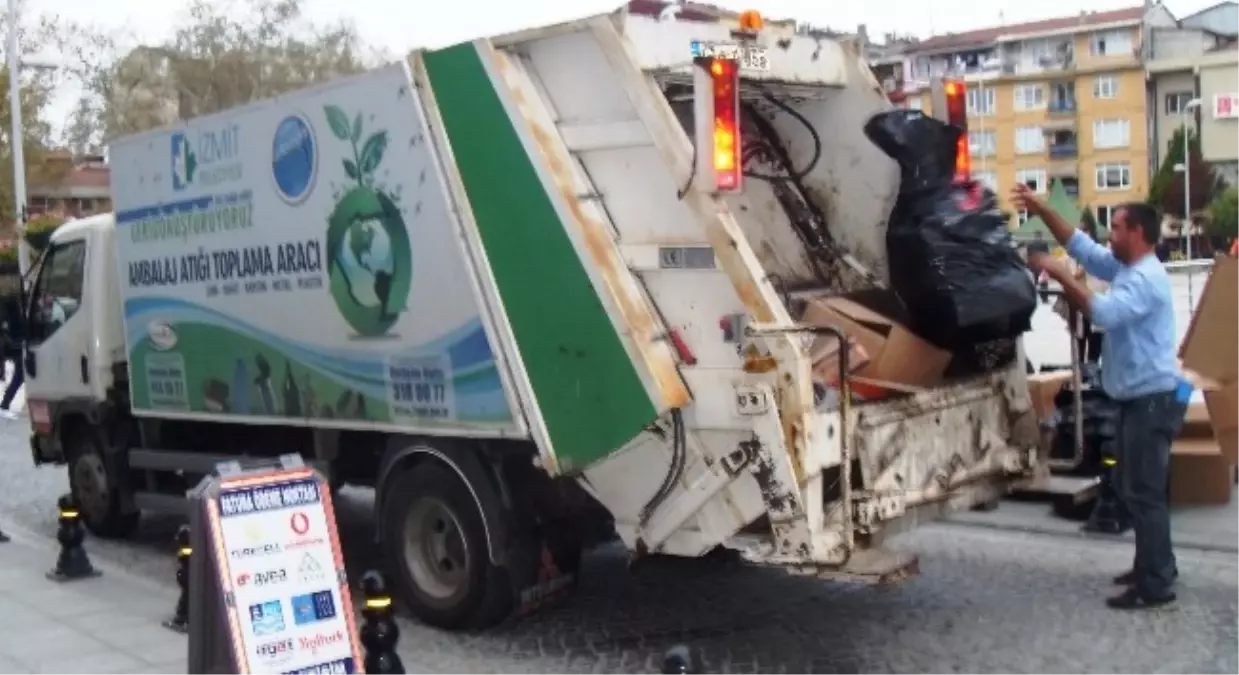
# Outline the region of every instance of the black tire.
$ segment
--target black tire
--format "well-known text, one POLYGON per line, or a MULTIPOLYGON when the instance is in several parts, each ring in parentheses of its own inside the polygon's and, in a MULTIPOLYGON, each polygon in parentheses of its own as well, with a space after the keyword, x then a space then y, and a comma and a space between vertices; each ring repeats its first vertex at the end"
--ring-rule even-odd
POLYGON ((80 509, 85 526, 92 534, 104 538, 127 538, 136 530, 140 520, 140 511, 127 512, 123 509, 121 485, 114 462, 110 461, 92 440, 83 435, 73 440, 69 451, 68 468, 70 489, 80 509))
POLYGON ((467 485, 455 471, 436 461, 423 461, 393 476, 384 492, 382 541, 389 568, 401 597, 415 615, 426 624, 443 629, 479 629, 489 627, 505 619, 513 610, 514 598, 507 570, 491 564, 483 516, 467 485), (443 545, 443 549, 451 551, 437 566, 429 560, 434 544, 419 544, 438 530, 434 509, 439 510, 448 530, 460 535, 443 535, 457 543, 443 545), (451 582, 437 584, 445 576, 451 577, 451 582), (456 559, 452 565, 443 564, 446 559, 456 559))

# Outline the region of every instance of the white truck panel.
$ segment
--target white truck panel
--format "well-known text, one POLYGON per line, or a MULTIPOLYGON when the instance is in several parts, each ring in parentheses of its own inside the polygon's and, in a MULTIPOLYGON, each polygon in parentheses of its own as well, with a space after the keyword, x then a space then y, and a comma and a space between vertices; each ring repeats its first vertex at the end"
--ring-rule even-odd
POLYGON ((138 414, 254 422, 406 430, 433 434, 527 436, 524 412, 511 386, 502 344, 465 254, 463 239, 407 68, 402 64, 121 141, 111 146, 112 184, 133 406, 138 414))

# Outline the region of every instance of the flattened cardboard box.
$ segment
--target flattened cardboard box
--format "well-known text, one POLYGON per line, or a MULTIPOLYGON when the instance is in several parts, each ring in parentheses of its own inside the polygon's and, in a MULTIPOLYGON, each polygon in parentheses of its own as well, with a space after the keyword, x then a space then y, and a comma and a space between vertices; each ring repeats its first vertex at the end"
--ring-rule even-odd
MULTIPOLYGON (((1236 327, 1239 323, 1239 259, 1228 256, 1218 256, 1193 315, 1179 352, 1185 375, 1203 391, 1213 437, 1222 456, 1232 464, 1239 462, 1239 441, 1237 437, 1239 400, 1236 389, 1239 379, 1239 342, 1236 338, 1236 327)), ((1184 428, 1193 428, 1197 426, 1189 419, 1184 428)))
POLYGON ((1222 455, 1213 439, 1180 439, 1172 446, 1170 474, 1170 503, 1176 505, 1219 505, 1229 503, 1233 493, 1235 464, 1222 455))
POLYGON ((838 297, 814 298, 808 302, 802 321, 809 324, 836 326, 862 347, 870 361, 855 372, 858 376, 873 380, 929 388, 939 384, 951 359, 951 354, 934 346, 918 337, 898 322, 848 298, 838 297))

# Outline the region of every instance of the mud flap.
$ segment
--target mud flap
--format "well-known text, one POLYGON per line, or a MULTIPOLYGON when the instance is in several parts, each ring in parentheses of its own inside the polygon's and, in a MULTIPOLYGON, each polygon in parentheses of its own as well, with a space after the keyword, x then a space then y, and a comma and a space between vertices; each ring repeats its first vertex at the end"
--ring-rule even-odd
POLYGON ((529 531, 526 536, 514 538, 519 541, 509 551, 509 571, 515 596, 515 614, 519 616, 527 615, 557 602, 571 595, 576 586, 580 569, 581 547, 577 538, 565 532, 571 527, 557 528, 552 526, 529 531))

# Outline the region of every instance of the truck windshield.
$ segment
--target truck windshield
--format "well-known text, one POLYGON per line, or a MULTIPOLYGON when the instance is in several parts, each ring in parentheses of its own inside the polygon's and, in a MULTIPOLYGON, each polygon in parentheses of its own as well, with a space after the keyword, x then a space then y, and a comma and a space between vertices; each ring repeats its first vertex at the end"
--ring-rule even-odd
POLYGON ((85 255, 85 241, 73 241, 53 245, 44 256, 32 291, 27 309, 27 339, 30 345, 37 345, 48 338, 75 314, 79 307, 82 297, 85 255))

